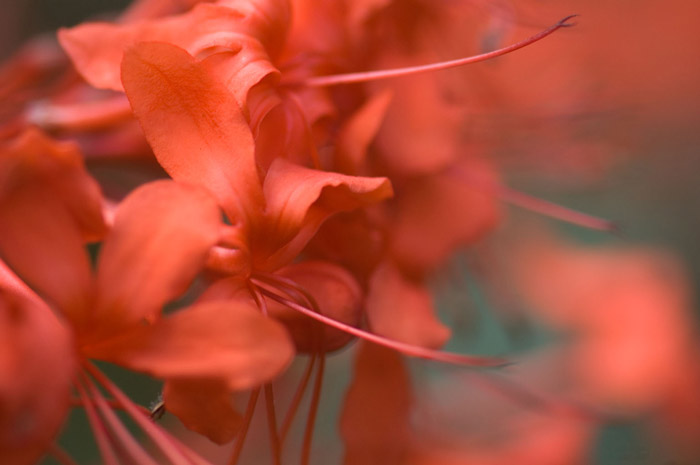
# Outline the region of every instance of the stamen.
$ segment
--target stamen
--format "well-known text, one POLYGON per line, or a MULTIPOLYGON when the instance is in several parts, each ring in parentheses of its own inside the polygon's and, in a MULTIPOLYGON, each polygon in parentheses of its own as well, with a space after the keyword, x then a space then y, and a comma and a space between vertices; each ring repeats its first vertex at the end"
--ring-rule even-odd
POLYGON ((317 313, 321 313, 319 306, 314 297, 303 287, 293 280, 285 277, 266 273, 256 273, 252 278, 265 282, 278 289, 297 303, 310 309, 317 313))
MULTIPOLYGON (((113 399, 105 399, 104 400, 110 408, 117 410, 123 410, 122 404, 113 399)), ((83 400, 79 397, 75 397, 70 399, 70 405, 75 408, 80 408, 84 406, 83 400)), ((140 405, 135 405, 140 409, 141 409, 144 414, 151 414, 152 411, 140 405)))
POLYGON ((458 365, 476 367, 503 367, 510 364, 502 358, 472 356, 428 349, 410 344, 389 339, 354 327, 325 316, 295 302, 281 296, 266 288, 266 284, 256 280, 252 280, 260 289, 262 294, 286 306, 332 327, 366 340, 398 351, 409 356, 458 365))
POLYGON ((288 409, 287 413, 285 416, 280 432, 280 444, 282 449, 285 440, 302 399, 311 376, 317 355, 315 352, 310 358, 303 375, 288 409))
POLYGON ((96 412, 91 399, 82 385, 80 380, 76 380, 75 385, 81 399, 83 399, 83 404, 85 411, 103 460, 104 465, 119 465, 119 461, 115 451, 112 446, 105 426, 96 412))
POLYGON ((267 419, 273 459, 275 465, 281 465, 281 447, 277 429, 277 425, 274 401, 274 395, 271 383, 266 383, 264 386, 265 399, 266 403, 267 419))
POLYGON ((495 194, 506 203, 566 222, 586 228, 611 233, 616 233, 619 229, 617 224, 612 221, 600 218, 565 207, 512 189, 504 186, 496 187, 495 194))
POLYGON ((248 401, 241 428, 236 438, 232 454, 227 465, 236 465, 241 454, 254 412, 255 408, 260 392, 260 388, 252 390, 248 401))
POLYGON ((248 282, 248 286, 249 290, 255 301, 256 305, 263 315, 267 317, 268 315, 268 311, 267 304, 265 300, 260 293, 260 291, 250 282, 248 282))
POLYGON ((318 410, 325 366, 325 354, 321 353, 319 356, 319 365, 317 370, 307 422, 305 429, 302 449, 301 464, 304 465, 308 465, 310 460, 311 448, 314 428, 318 410))
POLYGON ((98 411, 114 433, 118 444, 122 446, 130 459, 129 462, 139 465, 159 465, 145 451, 137 441, 133 437, 116 415, 109 407, 103 396, 99 390, 84 373, 83 375, 84 381, 94 401, 98 411))
POLYGON ((153 442, 174 465, 189 465, 193 463, 207 464, 209 463, 190 450, 183 444, 171 437, 150 420, 149 416, 140 411, 134 403, 115 385, 93 365, 89 363, 85 363, 85 368, 117 401, 121 403, 124 409, 137 424, 149 437, 153 442))
POLYGON ((365 82, 411 75, 426 72, 438 71, 483 61, 498 57, 528 46, 550 35, 561 28, 573 26, 575 24, 567 22, 572 18, 579 15, 571 15, 564 18, 554 25, 526 39, 506 47, 486 53, 458 59, 423 65, 383 70, 310 77, 298 82, 287 83, 290 85, 300 85, 312 87, 318 87, 365 82))
POLYGON ((513 189, 491 180, 487 180, 471 173, 466 169, 458 166, 451 168, 448 172, 461 181, 465 181, 476 188, 496 197, 509 204, 552 218, 590 229, 613 233, 618 231, 618 225, 612 221, 604 219, 581 212, 547 201, 513 189))

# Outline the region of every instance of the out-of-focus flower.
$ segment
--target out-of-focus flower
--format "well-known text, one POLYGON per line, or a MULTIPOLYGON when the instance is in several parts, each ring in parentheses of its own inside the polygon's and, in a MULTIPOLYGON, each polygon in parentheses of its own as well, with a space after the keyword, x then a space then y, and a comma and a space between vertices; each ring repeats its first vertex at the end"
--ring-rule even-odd
POLYGON ((697 402, 686 394, 697 386, 697 362, 696 335, 689 317, 691 305, 688 284, 676 259, 669 255, 641 248, 582 248, 545 238, 515 255, 514 265, 517 289, 525 304, 550 325, 567 335, 568 341, 562 347, 569 365, 566 371, 570 394, 600 411, 617 418, 648 418, 650 424, 667 432, 662 437, 673 451, 669 454, 680 458, 698 452, 687 438, 698 431, 697 402))
POLYGON ((0 260, 0 332, 3 342, 0 352, 0 454, 6 462, 19 465, 35 463, 49 448, 63 423, 70 405, 71 385, 78 365, 70 333, 40 298, 23 283, 0 260))

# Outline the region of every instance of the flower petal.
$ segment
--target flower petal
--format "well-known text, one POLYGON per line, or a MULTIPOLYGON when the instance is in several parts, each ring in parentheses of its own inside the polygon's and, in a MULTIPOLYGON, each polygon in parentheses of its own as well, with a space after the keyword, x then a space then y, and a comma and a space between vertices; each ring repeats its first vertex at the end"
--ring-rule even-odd
POLYGON ((194 305, 160 320, 154 324, 141 326, 107 341, 85 348, 90 356, 119 364, 164 379, 184 379, 223 380, 229 390, 240 390, 259 385, 278 375, 290 362, 294 354, 292 342, 283 326, 272 319, 264 317, 257 309, 237 301, 212 301, 194 305))
POLYGON ((122 65, 122 79, 132 107, 159 162, 174 179, 205 187, 213 192, 227 213, 235 220, 242 214, 249 218, 255 218, 263 208, 262 188, 255 165, 253 137, 243 113, 230 92, 206 72, 204 68, 182 49, 165 43, 141 43, 126 51, 122 65))
POLYGON ((338 159, 339 171, 351 174, 358 174, 365 165, 367 160, 367 151, 386 115, 387 109, 393 98, 393 92, 385 90, 371 97, 357 112, 352 115, 339 132, 337 144, 339 149, 338 159))
POLYGON ((89 260, 84 249, 84 241, 97 239, 105 233, 106 227, 102 217, 100 189, 84 168, 80 154, 74 145, 51 140, 36 130, 28 130, 11 145, 0 148, 0 241, 0 252, 11 267, 33 287, 52 301, 68 316, 78 318, 78 314, 85 309, 92 282, 89 260))
POLYGON ((201 188, 179 184, 172 181, 157 181, 145 185, 136 190, 123 201, 116 214, 113 230, 104 243, 98 259, 96 321, 102 329, 113 334, 122 328, 136 324, 144 319, 150 320, 156 317, 164 304, 182 294, 204 264, 210 248, 218 242, 221 229, 220 211, 214 199, 201 188))
POLYGON ((409 374, 400 357, 395 351, 369 343, 362 343, 357 353, 354 378, 346 397, 340 422, 341 434, 345 444, 344 465, 373 465, 403 463, 409 444, 410 409, 412 402, 409 374))
MULTIPOLYGON (((259 42, 258 38, 263 40, 268 39, 273 46, 277 46, 278 38, 270 36, 269 29, 285 22, 284 11, 274 10, 266 17, 238 1, 239 5, 224 5, 200 4, 185 14, 147 21, 141 21, 128 24, 88 23, 69 29, 59 30, 59 41, 73 61, 76 67, 89 83, 95 87, 122 91, 122 83, 120 77, 120 65, 125 50, 138 42, 149 41, 165 42, 186 49, 190 54, 197 56, 208 49, 224 48, 239 54, 245 44, 259 42)), ((285 35, 277 27, 275 34, 285 35)), ((245 52, 238 56, 244 59, 245 52)), ((259 49, 265 50, 263 45, 259 49)))
POLYGON ((657 407, 675 388, 674 383, 687 372, 694 346, 690 313, 689 288, 679 264, 674 257, 642 249, 607 249, 579 248, 551 241, 543 243, 514 255, 515 283, 526 303, 550 323, 575 334, 571 347, 571 369, 574 373, 577 388, 595 403, 620 412, 633 413, 657 407), (553 276, 558 284, 553 286, 553 276))
POLYGON ((387 178, 354 177, 336 173, 313 170, 292 164, 282 159, 277 159, 272 164, 264 182, 264 191, 267 204, 265 232, 253 238, 254 244, 251 248, 258 266, 262 269, 272 270, 291 261, 307 243, 326 219, 335 213, 352 210, 377 203, 390 197, 393 193, 390 182, 387 178))
POLYGON ((76 367, 76 359, 70 334, 45 304, 28 290, 17 290, 23 286, 0 261, 0 338, 3 342, 0 346, 0 404, 2 412, 0 416, 0 455, 5 463, 30 465, 37 462, 56 437, 68 413, 72 382, 76 367))
POLYGON ((405 278, 393 264, 385 261, 376 270, 372 276, 370 281, 366 304, 367 318, 372 331, 387 338, 420 346, 435 349, 442 347, 450 336, 450 330, 437 319, 431 295, 426 287, 418 283, 412 282, 405 278))
MULTIPOLYGON (((417 179, 407 185, 402 186, 402 190, 397 194, 397 213, 392 231, 392 253, 405 270, 418 273, 429 270, 439 265, 458 247, 468 245, 477 240, 496 225, 500 214, 499 203, 493 196, 471 185, 450 172, 417 179)), ((483 172, 487 175, 492 174, 492 168, 471 161, 464 163, 469 170, 483 172)))
POLYGON ((163 397, 167 411, 177 416, 187 428, 205 436, 217 444, 224 444, 232 440, 237 433, 241 425, 242 417, 234 407, 232 401, 232 393, 221 380, 170 380, 165 383, 163 397))

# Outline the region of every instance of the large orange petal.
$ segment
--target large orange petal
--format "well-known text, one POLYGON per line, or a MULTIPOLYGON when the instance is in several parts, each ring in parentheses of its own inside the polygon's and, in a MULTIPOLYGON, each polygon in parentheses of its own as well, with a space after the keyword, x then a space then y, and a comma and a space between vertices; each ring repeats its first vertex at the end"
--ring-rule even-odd
POLYGON ((183 379, 223 380, 229 390, 243 390, 268 381, 280 373, 290 362, 294 354, 293 344, 283 326, 272 319, 264 317, 257 309, 247 304, 236 301, 214 301, 197 304, 160 320, 156 324, 139 326, 131 331, 85 349, 89 356, 113 362, 164 379, 183 379))
POLYGON ((205 263, 209 250, 219 239, 221 228, 220 211, 214 199, 201 188, 179 184, 172 181, 157 181, 145 185, 135 191, 123 201, 117 212, 112 232, 105 241, 99 255, 97 275, 97 302, 95 310, 95 322, 104 330, 113 334, 126 326, 133 325, 144 319, 150 320, 156 317, 164 304, 182 294, 205 263))
POLYGON ((409 442, 410 409, 412 401, 409 375, 398 353, 386 348, 363 342, 358 352, 355 367, 354 379, 346 396, 340 423, 341 432, 345 445, 344 465, 379 465, 404 463, 409 442))
POLYGON ((126 52, 122 65, 122 76, 127 95, 159 162, 174 179, 208 188, 215 194, 228 214, 236 219, 243 213, 250 219, 258 216, 263 204, 262 191, 255 164, 253 138, 243 113, 230 92, 215 80, 184 50, 165 43, 141 43, 126 52))
POLYGON ((354 177, 340 174, 309 169, 292 164, 282 159, 277 159, 271 166, 264 183, 264 189, 267 205, 265 231, 261 237, 255 237, 253 253, 258 267, 265 269, 274 269, 291 261, 313 236, 325 219, 335 213, 352 210, 388 199, 393 193, 391 185, 387 178, 354 177))
POLYGON ((90 265, 84 247, 85 240, 99 238, 106 230, 101 207, 102 200, 98 186, 85 170, 80 154, 74 145, 53 141, 35 130, 29 130, 10 145, 0 148, 0 238, 0 251, 10 265, 32 286, 60 307, 66 314, 76 318, 86 306, 91 284, 90 265))
POLYGON ((242 417, 234 407, 232 401, 232 393, 222 380, 170 380, 165 383, 163 397, 167 411, 177 416, 187 428, 205 436, 217 444, 225 444, 233 439, 241 426, 242 417))
MULTIPOLYGON (((268 8, 267 17, 253 7, 251 2, 238 2, 238 4, 224 5, 202 4, 181 15, 148 21, 141 21, 128 24, 90 23, 59 31, 59 40, 79 71, 91 85, 99 88, 122 90, 120 75, 120 64, 124 53, 130 46, 143 41, 165 42, 185 49, 191 54, 197 56, 210 50, 230 50, 239 55, 234 59, 244 61, 252 55, 265 57, 265 43, 278 48, 279 38, 274 35, 284 36, 283 32, 269 30, 276 26, 283 25, 286 19, 284 10, 268 8), (260 44, 251 54, 248 45, 256 43, 260 44)), ((270 64, 262 75, 274 69, 270 64)))
POLYGON ((70 334, 46 305, 21 284, 0 261, 0 364, 0 453, 3 463, 22 465, 36 463, 55 439, 68 413, 72 381, 76 367, 76 359, 70 334))
POLYGON ((450 336, 450 330, 437 319, 431 294, 422 283, 413 282, 403 276, 397 268, 391 262, 384 262, 376 270, 370 279, 369 290, 367 297, 366 310, 369 324, 373 332, 391 339, 424 347, 436 349, 442 347, 450 336))

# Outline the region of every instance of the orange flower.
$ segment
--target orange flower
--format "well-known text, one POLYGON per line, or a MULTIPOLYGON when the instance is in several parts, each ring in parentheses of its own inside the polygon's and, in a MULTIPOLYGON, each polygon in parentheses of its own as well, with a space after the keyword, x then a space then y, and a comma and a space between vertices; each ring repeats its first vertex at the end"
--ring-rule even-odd
MULTIPOLYGON (((182 294, 204 264, 210 248, 219 241, 224 227, 220 222, 220 212, 215 200, 200 188, 162 181, 142 186, 123 201, 117 211, 113 227, 102 244, 94 275, 83 245, 85 238, 94 239, 104 234, 99 190, 84 170, 79 154, 71 144, 56 144, 33 130, 3 151, 0 182, 0 223, 4 232, 0 241, 0 252, 10 265, 54 307, 72 330, 79 362, 151 435, 161 436, 121 393, 87 362, 88 358, 108 361, 161 378, 183 381, 205 379, 219 382, 229 391, 257 385, 275 375, 287 365, 294 352, 284 327, 241 302, 237 305, 214 302, 199 303, 167 316, 161 315, 163 305, 182 294)), ((107 424, 121 438, 121 427, 115 426, 93 382, 85 375, 79 375, 76 384, 91 419, 105 460, 112 454, 102 431, 107 424), (91 414, 93 407, 101 413, 103 419, 91 414)), ((166 455, 175 456, 184 453, 165 440, 158 442, 166 455)), ((127 446, 134 463, 142 463, 138 446, 127 446)))

